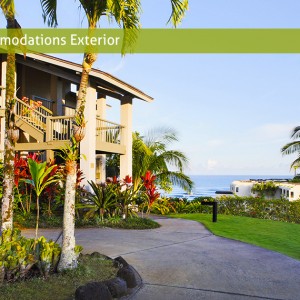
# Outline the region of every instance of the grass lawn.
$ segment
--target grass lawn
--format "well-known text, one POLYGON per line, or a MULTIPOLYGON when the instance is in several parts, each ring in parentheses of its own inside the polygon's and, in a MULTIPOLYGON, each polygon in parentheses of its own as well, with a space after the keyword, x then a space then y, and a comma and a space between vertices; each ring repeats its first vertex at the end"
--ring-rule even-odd
POLYGON ((42 278, 35 278, 14 283, 5 283, 0 285, 1 291, 0 296, 0 300, 46 300, 53 299, 58 300, 75 299, 75 292, 77 287, 92 281, 101 281, 116 277, 118 269, 113 266, 113 262, 104 258, 87 256, 82 256, 79 261, 79 267, 74 270, 70 270, 63 274, 56 274, 52 275, 46 280, 42 278))
POLYGON ((296 259, 300 260, 300 224, 296 224, 252 218, 226 215, 218 215, 218 222, 212 223, 212 214, 205 214, 196 213, 192 214, 177 214, 171 216, 178 218, 182 218, 197 221, 203 224, 215 235, 241 241, 252 244, 281 253, 296 259))

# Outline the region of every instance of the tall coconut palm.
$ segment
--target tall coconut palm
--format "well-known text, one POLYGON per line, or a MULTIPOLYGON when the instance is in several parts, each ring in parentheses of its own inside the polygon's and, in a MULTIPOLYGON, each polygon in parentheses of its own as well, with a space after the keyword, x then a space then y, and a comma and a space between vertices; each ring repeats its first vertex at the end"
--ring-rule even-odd
POLYGON ((298 126, 294 128, 291 134, 291 138, 295 141, 293 141, 287 144, 282 147, 281 151, 283 155, 287 155, 297 153, 298 155, 298 156, 291 164, 291 168, 295 167, 298 168, 299 168, 300 162, 300 139, 299 141, 300 135, 300 126, 298 126))
MULTIPOLYGON (((101 16, 105 15, 116 21, 117 24, 124 29, 138 29, 140 26, 140 20, 141 4, 140 0, 79 0, 80 5, 83 9, 87 18, 90 33, 96 27, 100 20, 101 16)), ((75 195, 74 191, 76 182, 74 174, 76 174, 76 164, 74 160, 69 164, 72 166, 67 174, 66 187, 66 193, 64 215, 62 255, 59 266, 60 270, 75 268, 77 264, 76 256, 74 250, 75 246, 74 229, 74 217, 75 195)), ((85 122, 84 117, 84 112, 89 74, 96 59, 97 55, 88 49, 83 58, 81 80, 78 93, 75 117, 76 123, 75 125, 84 126, 85 122)), ((50 26, 57 26, 57 0, 40 0, 44 14, 44 21, 47 21, 50 26)), ((170 20, 175 27, 183 17, 188 5, 188 0, 171 0, 172 12, 170 20)), ((78 150, 80 140, 74 146, 78 150)), ((132 39, 125 39, 130 43, 132 39)))
POLYGON ((136 190, 141 182, 141 178, 148 170, 155 174, 160 187, 166 190, 171 189, 173 184, 178 185, 187 191, 190 191, 193 185, 192 180, 186 175, 183 172, 184 167, 188 164, 188 158, 180 151, 169 149, 169 145, 173 142, 178 141, 176 133, 173 129, 165 128, 160 128, 151 131, 143 138, 138 132, 133 133, 133 175, 134 187, 136 190), (176 170, 169 170, 172 168, 176 170))
MULTIPOLYGON (((6 134, 4 144, 4 170, 3 187, 2 210, 2 231, 8 229, 12 229, 13 225, 13 207, 14 169, 15 143, 18 138, 18 131, 15 127, 15 115, 14 111, 15 103, 15 63, 16 62, 14 45, 8 48, 7 59, 6 74, 5 121, 5 130, 6 134)), ((12 29, 21 28, 15 18, 15 6, 13 0, 1 0, 0 5, 7 22, 7 28, 12 29)))

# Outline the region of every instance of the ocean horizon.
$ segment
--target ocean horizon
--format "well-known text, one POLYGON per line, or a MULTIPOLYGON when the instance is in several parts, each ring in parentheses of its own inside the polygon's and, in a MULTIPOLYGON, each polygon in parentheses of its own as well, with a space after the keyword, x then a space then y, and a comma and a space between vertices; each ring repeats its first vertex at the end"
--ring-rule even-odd
POLYGON ((191 194, 189 194, 177 186, 174 186, 172 192, 168 194, 163 193, 164 196, 170 197, 187 198, 191 200, 197 197, 204 196, 216 197, 216 191, 230 191, 230 185, 233 181, 237 180, 258 179, 290 179, 294 177, 291 175, 190 175, 190 177, 194 183, 194 187, 191 194))

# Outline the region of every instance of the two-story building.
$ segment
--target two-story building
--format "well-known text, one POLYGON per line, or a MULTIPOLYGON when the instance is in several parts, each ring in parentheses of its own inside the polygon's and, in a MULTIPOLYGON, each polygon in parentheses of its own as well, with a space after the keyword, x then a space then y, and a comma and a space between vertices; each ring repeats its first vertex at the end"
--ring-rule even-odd
MULTIPOLYGON (((39 152, 46 153, 47 160, 54 157, 54 152, 65 146, 68 142, 72 133, 72 119, 76 105, 76 92, 79 86, 82 69, 81 65, 68 61, 44 54, 36 54, 28 53, 25 58, 21 55, 17 55, 16 68, 16 95, 17 99, 16 106, 16 124, 20 132, 20 136, 16 146, 16 151, 25 152, 39 152), (34 106, 38 100, 41 106, 34 106)), ((132 111, 133 99, 151 102, 153 98, 131 85, 109 74, 94 68, 90 73, 85 113, 86 123, 86 134, 80 145, 80 152, 84 154, 86 159, 80 159, 80 168, 83 172, 85 177, 85 185, 87 180, 104 181, 106 177, 105 170, 105 154, 114 153, 120 154, 120 174, 121 178, 132 174, 132 111), (107 97, 115 98, 120 103, 120 123, 113 122, 106 119, 107 97)), ((1 112, 1 128, 0 151, 4 151, 4 118, 6 75, 6 54, 1 54, 0 59, 0 76, 1 96, 0 100, 1 112)))

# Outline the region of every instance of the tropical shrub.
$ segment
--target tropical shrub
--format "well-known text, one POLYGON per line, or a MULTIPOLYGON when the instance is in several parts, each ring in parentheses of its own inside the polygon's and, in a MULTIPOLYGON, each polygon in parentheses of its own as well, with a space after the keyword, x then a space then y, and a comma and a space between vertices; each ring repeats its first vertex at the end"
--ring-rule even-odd
POLYGON ((296 223, 300 223, 300 200, 294 201, 289 201, 285 199, 270 200, 266 200, 262 198, 248 197, 236 197, 238 196, 230 197, 226 196, 222 196, 216 199, 218 203, 218 213, 231 215, 244 216, 264 219, 268 219, 280 221, 296 223))
POLYGON ((0 241, 0 284, 4 281, 15 281, 36 275, 44 277, 48 277, 50 272, 55 272, 60 256, 61 250, 60 246, 51 240, 47 241, 44 237, 40 237, 37 242, 33 239, 22 237, 20 230, 16 229, 12 231, 9 229, 2 232, 2 235, 0 241))
POLYGON ((176 211, 172 203, 169 198, 163 197, 155 200, 153 204, 152 202, 151 209, 151 213, 165 215, 167 214, 176 212, 176 211))
MULTIPOLYGON (((115 177, 111 178, 107 178, 107 182, 98 184, 92 181, 87 181, 92 189, 92 193, 88 192, 84 198, 76 206, 77 208, 85 211, 84 216, 85 220, 92 218, 98 217, 102 223, 104 218, 111 217, 120 216, 125 219, 129 216, 135 215, 135 200, 140 190, 133 190, 132 180, 130 176, 126 176, 123 180, 119 180, 115 177)), ((141 195, 138 196, 141 198, 141 195)))
POLYGON ((80 203, 75 206, 78 208, 88 209, 85 214, 85 218, 88 219, 97 216, 102 220, 106 217, 111 215, 112 211, 116 209, 116 204, 117 204, 113 185, 104 183, 97 184, 92 181, 88 181, 89 184, 93 191, 93 193, 88 193, 84 201, 87 203, 80 203))

